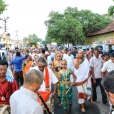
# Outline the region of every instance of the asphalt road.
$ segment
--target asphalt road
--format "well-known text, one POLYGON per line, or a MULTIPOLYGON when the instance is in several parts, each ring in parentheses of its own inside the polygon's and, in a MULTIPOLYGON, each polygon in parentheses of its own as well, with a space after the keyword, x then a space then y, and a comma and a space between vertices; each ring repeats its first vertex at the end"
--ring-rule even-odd
MULTIPOLYGON (((97 105, 94 105, 94 104, 87 101, 85 103, 86 113, 82 113, 81 110, 81 109, 78 103, 77 94, 77 90, 75 86, 73 88, 73 96, 72 100, 73 98, 72 102, 73 100, 72 104, 72 108, 70 112, 69 110, 69 114, 108 114, 109 110, 109 107, 104 105, 104 103, 103 105, 101 100, 102 99, 101 94, 99 88, 97 89, 98 97, 98 101, 97 105)), ((58 107, 59 103, 58 99, 56 97, 55 102, 55 113, 53 114, 64 114, 63 109, 58 107)))

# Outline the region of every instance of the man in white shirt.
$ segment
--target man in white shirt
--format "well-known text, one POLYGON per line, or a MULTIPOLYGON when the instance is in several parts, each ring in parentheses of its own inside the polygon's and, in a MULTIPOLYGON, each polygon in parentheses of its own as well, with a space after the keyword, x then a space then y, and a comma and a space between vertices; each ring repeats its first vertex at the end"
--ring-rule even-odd
POLYGON ((103 65, 103 63, 102 59, 99 55, 99 51, 100 50, 96 49, 94 51, 94 58, 93 56, 90 60, 91 71, 92 75, 92 88, 93 92, 92 90, 93 94, 92 99, 95 104, 96 104, 97 98, 97 96, 96 89, 99 84, 102 96, 102 100, 103 104, 108 105, 109 105, 107 101, 107 96, 101 83, 101 79, 102 81, 101 76, 101 69, 103 65))
POLYGON ((64 51, 63 58, 62 57, 63 61, 65 59, 67 55, 68 50, 67 47, 64 51))
POLYGON ((64 58, 67 62, 67 68, 71 69, 72 71, 74 67, 74 62, 73 64, 74 60, 74 56, 71 54, 71 50, 68 50, 67 56, 64 58))
MULTIPOLYGON (((110 56, 110 60, 109 60, 106 62, 104 64, 101 70, 102 79, 104 79, 106 72, 105 74, 106 71, 110 72, 114 70, 114 52, 112 52, 110 56)), ((109 101, 110 107, 111 110, 112 105, 109 101)))
POLYGON ((107 71, 109 72, 114 70, 114 51, 112 54, 111 52, 110 58, 111 56, 110 60, 109 60, 106 62, 104 64, 101 70, 102 78, 104 78, 106 70, 107 71))
POLYGON ((39 91, 43 91, 52 90, 53 87, 54 87, 53 95, 54 93, 55 95, 56 89, 56 85, 58 81, 58 80, 55 75, 51 69, 46 67, 47 63, 45 58, 41 56, 41 57, 38 58, 38 63, 37 61, 38 66, 33 68, 34 69, 40 70, 44 75, 44 79, 42 84, 39 90, 39 91), (49 73, 49 84, 47 87, 46 83, 48 79, 46 80, 45 81, 46 75, 47 77, 49 73), (54 86, 52 86, 51 88, 51 86, 52 82, 54 86), (48 86, 49 86, 49 87, 48 88, 48 86))
POLYGON ((53 59, 55 55, 55 50, 53 49, 52 48, 51 55, 53 59))
POLYGON ((35 69, 30 70, 27 74, 23 85, 20 89, 20 90, 17 91, 12 94, 10 98, 11 114, 43 114, 43 110, 41 106, 38 101, 37 102, 38 97, 36 93, 40 87, 41 83, 42 85, 43 79, 43 74, 39 71, 35 69))

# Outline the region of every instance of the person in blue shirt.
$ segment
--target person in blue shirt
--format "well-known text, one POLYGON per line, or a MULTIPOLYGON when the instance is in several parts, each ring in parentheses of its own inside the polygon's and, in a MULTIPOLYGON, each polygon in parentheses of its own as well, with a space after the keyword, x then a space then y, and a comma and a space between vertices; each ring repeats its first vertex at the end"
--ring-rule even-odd
POLYGON ((23 85, 23 80, 24 82, 23 75, 22 66, 23 60, 24 60, 30 55, 27 54, 23 56, 22 57, 20 52, 16 52, 16 57, 10 62, 10 66, 14 65, 14 77, 18 85, 19 88, 19 85, 23 85))
POLYGON ((71 53, 74 57, 75 58, 76 57, 77 49, 78 48, 74 47, 72 53, 71 53))

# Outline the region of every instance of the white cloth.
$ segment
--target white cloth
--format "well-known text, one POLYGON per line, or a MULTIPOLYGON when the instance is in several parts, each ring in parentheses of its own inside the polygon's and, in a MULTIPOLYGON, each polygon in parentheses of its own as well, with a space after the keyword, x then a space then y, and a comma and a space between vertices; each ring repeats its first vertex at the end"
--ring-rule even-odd
POLYGON ((94 75, 96 79, 99 78, 101 78, 101 69, 103 65, 103 61, 101 57, 97 58, 95 56, 91 58, 90 61, 90 66, 93 67, 94 67, 94 75))
POLYGON ((50 54, 47 58, 48 68, 50 68, 50 65, 48 65, 52 62, 52 58, 51 60, 52 56, 50 54))
POLYGON ((36 94, 30 90, 23 87, 21 87, 20 90, 19 90, 15 92, 11 95, 10 100, 11 114, 43 114, 43 111, 41 106, 37 100, 37 94, 36 94))
POLYGON ((44 53, 49 55, 48 51, 47 51, 44 53))
POLYGON ((114 64, 111 59, 106 62, 104 64, 101 70, 103 72, 105 72, 107 70, 109 72, 113 70, 114 70, 114 64))
POLYGON ((5 74, 7 74, 12 77, 13 77, 13 75, 10 69, 11 68, 7 68, 7 73, 5 74))
MULTIPOLYGON (((89 77, 87 81, 83 84, 79 86, 77 86, 78 93, 85 93, 87 97, 87 100, 90 100, 92 93, 91 81, 91 77, 89 77)), ((79 104, 83 104, 85 100, 84 98, 78 98, 78 102, 79 104)))
POLYGON ((35 54, 33 53, 31 55, 33 61, 34 59, 35 54))
POLYGON ((91 79, 91 75, 88 79, 87 84, 87 94, 86 92, 87 96, 87 100, 89 100, 91 98, 92 92, 92 88, 91 79))
MULTIPOLYGON (((55 84, 59 81, 58 80, 53 72, 50 68, 48 68, 50 81, 50 91, 51 89, 51 83, 55 84)), ((42 85, 40 87, 39 91, 45 91, 45 82, 43 81, 42 85)), ((38 67, 34 67, 30 69, 35 69, 39 70, 38 67)), ((45 69, 43 73, 44 73, 44 77, 45 75, 45 69)))
POLYGON ((40 53, 38 54, 39 58, 42 54, 40 53))
POLYGON ((63 61, 67 56, 67 54, 63 54, 63 59, 62 57, 63 61))
MULTIPOLYGON (((87 94, 87 80, 83 85, 77 86, 78 93, 83 93, 87 94)), ((78 98, 78 102, 79 104, 83 104, 85 101, 85 99, 78 98)))
POLYGON ((70 56, 67 54, 64 59, 67 61, 67 68, 71 69, 72 71, 74 67, 73 61, 74 63, 74 56, 71 54, 70 56))
POLYGON ((53 52, 51 52, 51 57, 53 57, 54 59, 55 53, 53 52))
POLYGON ((85 58, 83 62, 80 64, 78 69, 74 69, 74 72, 76 76, 77 77, 76 82, 81 82, 85 81, 88 77, 89 72, 90 70, 90 66, 88 60, 85 58))

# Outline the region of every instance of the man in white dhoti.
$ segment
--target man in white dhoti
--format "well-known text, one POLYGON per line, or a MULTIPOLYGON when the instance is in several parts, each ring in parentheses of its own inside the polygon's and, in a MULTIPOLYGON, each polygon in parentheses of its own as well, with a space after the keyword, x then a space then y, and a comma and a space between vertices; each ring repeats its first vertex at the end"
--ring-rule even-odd
POLYGON ((56 84, 58 81, 58 80, 55 75, 51 69, 46 67, 47 63, 45 58, 41 56, 41 58, 40 56, 37 62, 38 66, 31 68, 33 69, 37 69, 41 71, 44 75, 44 79, 42 84, 39 90, 40 91, 45 91, 53 89, 51 88, 51 84, 55 85, 54 86, 53 94, 55 94, 56 90, 56 84))
POLYGON ((81 107, 81 111, 84 112, 85 112, 85 108, 84 104, 85 100, 90 100, 91 98, 91 92, 90 88, 91 90, 90 77, 90 66, 88 61, 85 57, 84 59, 84 54, 83 50, 79 50, 77 56, 76 54, 76 59, 74 61, 74 65, 75 69, 74 71, 77 78, 76 82, 75 83, 76 87, 77 85, 78 95, 78 103, 79 103, 81 107), (88 90, 90 91, 87 91, 88 90))

